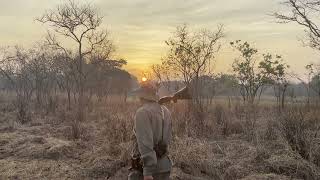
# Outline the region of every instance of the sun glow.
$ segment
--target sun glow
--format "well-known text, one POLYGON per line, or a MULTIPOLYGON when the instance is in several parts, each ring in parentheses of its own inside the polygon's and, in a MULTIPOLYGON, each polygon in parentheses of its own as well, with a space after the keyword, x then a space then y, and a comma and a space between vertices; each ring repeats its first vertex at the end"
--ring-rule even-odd
POLYGON ((142 77, 141 81, 142 80, 144 82, 148 81, 147 80, 147 78, 146 77, 142 77))

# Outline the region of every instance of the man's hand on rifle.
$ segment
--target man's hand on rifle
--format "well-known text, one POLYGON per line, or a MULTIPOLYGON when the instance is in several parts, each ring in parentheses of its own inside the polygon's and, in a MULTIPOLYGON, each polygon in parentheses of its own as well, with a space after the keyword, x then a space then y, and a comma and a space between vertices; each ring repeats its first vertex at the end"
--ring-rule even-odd
POLYGON ((159 103, 160 104, 170 103, 172 101, 176 103, 177 101, 177 99, 171 96, 167 96, 160 98, 159 103))
POLYGON ((188 89, 188 87, 185 87, 183 88, 177 92, 172 96, 167 96, 160 98, 159 103, 160 104, 170 103, 172 100, 175 104, 177 101, 178 100, 187 100, 192 99, 192 98, 188 89))

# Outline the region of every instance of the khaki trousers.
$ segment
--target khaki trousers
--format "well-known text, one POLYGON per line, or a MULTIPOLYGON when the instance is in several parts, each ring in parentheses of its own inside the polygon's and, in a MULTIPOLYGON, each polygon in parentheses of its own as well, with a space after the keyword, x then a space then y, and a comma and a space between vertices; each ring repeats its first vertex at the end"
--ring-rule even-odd
MULTIPOLYGON (((143 174, 141 172, 137 171, 132 171, 128 176, 128 180, 143 180, 143 174)), ((153 176, 154 180, 170 180, 170 172, 165 172, 167 173, 162 173, 154 174, 153 176)))

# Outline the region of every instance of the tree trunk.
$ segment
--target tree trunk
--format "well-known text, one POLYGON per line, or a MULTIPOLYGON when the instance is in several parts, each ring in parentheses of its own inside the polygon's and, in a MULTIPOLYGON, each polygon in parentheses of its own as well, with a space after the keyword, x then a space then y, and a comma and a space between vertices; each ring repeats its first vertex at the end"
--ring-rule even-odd
POLYGON ((287 85, 284 85, 282 92, 282 96, 281 105, 282 110, 283 109, 285 105, 285 94, 287 87, 287 85))
POLYGON ((67 89, 68 103, 68 110, 72 109, 71 108, 71 93, 69 88, 67 89))
POLYGON ((127 93, 128 95, 127 91, 125 91, 124 96, 124 103, 128 102, 127 101, 127 95, 128 97, 127 93))
POLYGON ((85 120, 84 113, 84 87, 83 70, 83 60, 82 49, 82 45, 83 44, 79 43, 79 77, 79 90, 78 107, 78 119, 81 123, 82 122, 85 120))

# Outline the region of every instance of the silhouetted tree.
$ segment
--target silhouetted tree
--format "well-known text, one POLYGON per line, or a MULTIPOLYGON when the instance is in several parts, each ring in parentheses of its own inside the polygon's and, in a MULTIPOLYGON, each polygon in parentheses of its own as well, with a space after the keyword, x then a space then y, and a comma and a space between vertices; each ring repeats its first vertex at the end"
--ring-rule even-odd
POLYGON ((240 52, 240 58, 235 59, 233 65, 233 69, 240 84, 240 92, 243 98, 244 102, 248 102, 250 104, 254 104, 257 96, 260 98, 261 95, 265 86, 274 82, 277 81, 280 83, 280 81, 284 80, 284 72, 286 65, 282 63, 278 60, 282 57, 280 56, 275 56, 276 60, 273 60, 273 56, 269 54, 263 54, 261 59, 259 61, 259 55, 257 49, 252 47, 248 42, 243 42, 240 40, 230 43, 234 48, 240 52))
MULTIPOLYGON (((108 31, 98 31, 98 27, 100 26, 102 21, 102 17, 97 12, 95 8, 88 4, 82 5, 71 0, 69 0, 66 4, 60 5, 55 9, 48 11, 41 17, 37 19, 38 21, 49 25, 54 32, 59 35, 66 37, 70 39, 78 45, 77 49, 76 58, 78 62, 77 64, 78 88, 79 97, 78 100, 78 119, 80 122, 84 120, 84 100, 85 80, 85 76, 83 68, 85 56, 91 54, 97 46, 105 45, 106 40, 108 42, 108 31)), ((63 46, 56 42, 54 42, 50 45, 54 45, 63 48, 64 50, 63 46)), ((52 37, 54 35, 48 35, 52 37)))
POLYGON ((271 82, 270 82, 273 86, 275 95, 279 108, 284 108, 285 102, 285 97, 286 93, 289 83, 289 81, 287 77, 287 71, 289 67, 283 60, 281 56, 279 55, 273 56, 270 54, 265 54, 264 57, 264 61, 260 62, 260 68, 262 68, 262 72, 265 76, 270 78, 271 82))
POLYGON ((171 69, 178 78, 183 80, 185 84, 189 89, 192 95, 192 107, 193 111, 196 116, 200 121, 200 125, 203 125, 204 113, 207 107, 206 103, 208 102, 206 98, 202 97, 201 88, 204 85, 202 81, 201 77, 206 76, 212 76, 212 66, 214 62, 215 56, 220 49, 220 40, 224 37, 223 26, 219 25, 216 31, 202 30, 193 32, 188 30, 188 26, 184 25, 177 27, 176 31, 173 36, 166 41, 169 48, 167 56, 162 59, 162 64, 171 69))

